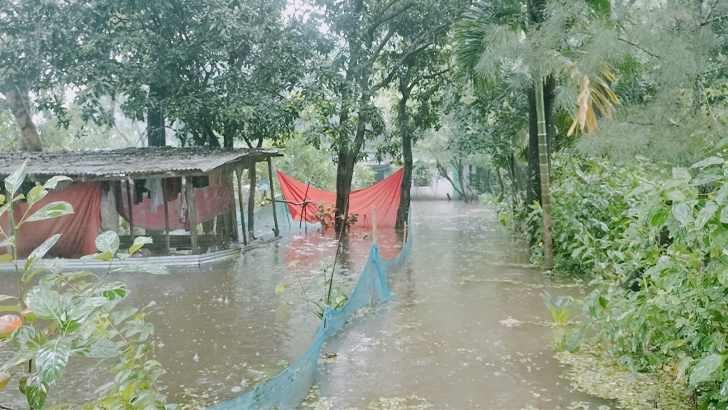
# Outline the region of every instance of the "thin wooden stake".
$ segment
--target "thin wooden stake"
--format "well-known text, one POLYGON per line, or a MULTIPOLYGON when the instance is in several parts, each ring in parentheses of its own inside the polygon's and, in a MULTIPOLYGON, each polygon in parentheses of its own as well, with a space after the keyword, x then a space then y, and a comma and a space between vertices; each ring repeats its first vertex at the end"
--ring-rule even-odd
POLYGON ((404 226, 403 245, 403 247, 405 243, 406 245, 407 239, 408 229, 407 222, 404 222, 404 226))
POLYGON ((279 237, 279 228, 277 216, 276 211, 275 199, 274 182, 272 167, 272 162, 270 157, 268 157, 267 162, 269 174, 269 179, 271 198, 271 202, 273 214, 274 226, 274 231, 275 237, 279 237))
POLYGON ((373 243, 376 244, 378 243, 377 229, 377 225, 376 212, 375 206, 372 206, 372 216, 373 236, 373 243))

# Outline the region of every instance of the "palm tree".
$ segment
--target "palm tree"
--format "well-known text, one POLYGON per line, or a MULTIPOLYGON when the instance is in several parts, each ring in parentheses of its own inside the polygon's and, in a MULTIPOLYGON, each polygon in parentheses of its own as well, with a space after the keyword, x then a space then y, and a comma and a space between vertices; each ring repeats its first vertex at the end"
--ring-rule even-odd
MULTIPOLYGON (((551 231, 549 153, 553 150, 554 118, 554 98, 557 78, 564 77, 573 80, 581 90, 578 100, 578 111, 569 134, 579 128, 596 129, 595 105, 603 115, 611 115, 613 104, 619 101, 609 87, 611 71, 607 68, 593 78, 581 71, 577 60, 566 55, 559 47, 568 43, 569 30, 564 28, 566 19, 547 19, 545 13, 545 0, 532 0, 527 3, 515 0, 501 0, 473 6, 464 19, 455 26, 455 61, 460 75, 471 80, 477 90, 487 88, 500 81, 509 81, 512 87, 529 92, 529 180, 527 196, 530 202, 539 198, 543 214, 544 245, 544 267, 553 268, 553 248, 551 231)), ((608 6, 601 0, 591 0, 582 2, 573 2, 559 10, 562 14, 573 13, 586 21, 593 16, 609 14, 608 6)))

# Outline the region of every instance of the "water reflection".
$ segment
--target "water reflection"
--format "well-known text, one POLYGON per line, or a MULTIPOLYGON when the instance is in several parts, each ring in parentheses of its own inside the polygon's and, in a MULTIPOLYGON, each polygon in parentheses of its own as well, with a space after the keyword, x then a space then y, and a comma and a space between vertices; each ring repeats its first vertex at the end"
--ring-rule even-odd
MULTIPOLYGON (((364 407, 382 397, 402 398, 414 394, 437 408, 558 408, 577 400, 599 403, 570 390, 549 345, 551 329, 543 324, 548 315, 539 293, 559 285, 528 266, 526 248, 512 243, 488 209, 449 202, 414 203, 413 227, 414 245, 410 264, 390 277, 391 301, 380 304, 354 320, 325 344, 324 351, 338 356, 323 363, 317 389, 330 408, 364 407)), ((278 373, 308 347, 320 323, 302 291, 323 293, 326 276, 330 274, 338 243, 332 231, 291 232, 286 238, 245 252, 235 263, 204 271, 175 271, 169 276, 122 274, 117 278, 127 284, 131 294, 125 303, 139 307, 153 304, 150 320, 155 324, 154 355, 169 371, 159 382, 171 402, 186 402, 198 398, 203 405, 236 397, 278 373), (276 292, 277 284, 288 284, 286 292, 276 292)), ((91 399, 95 387, 110 379, 107 363, 99 362, 90 368, 71 365, 63 385, 53 389, 46 405, 91 399)), ((354 229, 343 243, 335 279, 353 288, 369 254, 370 232, 354 229)), ((394 258, 400 246, 394 230, 380 230, 378 239, 383 257, 394 258)), ((26 408, 16 389, 11 386, 0 397, 1 404, 14 408, 26 408)), ((13 275, 1 274, 0 289, 13 288, 13 275)), ((552 294, 579 294, 578 288, 552 290, 552 294)))

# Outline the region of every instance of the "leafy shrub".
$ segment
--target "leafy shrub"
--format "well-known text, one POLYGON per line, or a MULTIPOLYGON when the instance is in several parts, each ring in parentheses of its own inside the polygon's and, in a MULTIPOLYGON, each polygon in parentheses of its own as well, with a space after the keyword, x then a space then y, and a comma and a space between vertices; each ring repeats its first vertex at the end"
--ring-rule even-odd
MULTIPOLYGON (((0 301, 16 301, 12 304, 0 306, 0 312, 14 312, 18 314, 0 316, 0 348, 11 348, 14 356, 0 368, 0 391, 6 388, 11 378, 18 377, 20 390, 32 409, 40 409, 44 406, 48 392, 63 378, 69 360, 110 359, 114 380, 98 389, 98 401, 83 406, 88 409, 168 409, 177 407, 166 403, 166 397, 155 390, 154 383, 165 371, 160 363, 146 357, 150 349, 145 342, 154 329, 152 324, 144 321, 145 311, 130 307, 114 309, 127 296, 127 288, 123 282, 104 280, 114 271, 112 262, 126 259, 150 242, 150 238, 138 237, 127 252, 119 251, 119 238, 115 232, 106 232, 95 239, 99 253, 87 257, 110 262, 105 274, 98 276, 89 272, 65 272, 58 267, 42 268, 36 264, 56 243, 61 235, 53 235, 31 253, 22 266, 18 259, 15 236, 2 234, 8 238, 0 245, 10 247, 12 253, 0 256, 1 261, 15 265, 18 283, 17 296, 0 295, 0 301), (38 284, 25 291, 24 287, 39 273, 45 271, 38 284)), ((65 177, 55 177, 31 190, 27 196, 17 193, 25 178, 25 163, 16 172, 5 180, 5 196, 0 196, 0 215, 6 213, 15 233, 26 222, 43 220, 73 213, 71 205, 64 202, 52 202, 33 212, 29 210, 65 177), (24 199, 28 202, 29 211, 16 223, 11 204, 24 199)), ((139 266, 142 270, 152 273, 168 273, 165 268, 139 266)), ((88 365, 97 365, 95 360, 88 365)))
POLYGON ((728 151, 721 151, 687 168, 668 169, 642 158, 629 165, 612 164, 602 159, 584 159, 556 156, 553 160, 553 219, 556 257, 560 268, 593 273, 595 289, 585 298, 584 309, 590 315, 607 348, 635 371, 670 369, 676 379, 683 379, 704 408, 728 408, 728 338, 728 161, 728 151), (637 278, 636 291, 627 289, 624 282, 627 277, 637 278))

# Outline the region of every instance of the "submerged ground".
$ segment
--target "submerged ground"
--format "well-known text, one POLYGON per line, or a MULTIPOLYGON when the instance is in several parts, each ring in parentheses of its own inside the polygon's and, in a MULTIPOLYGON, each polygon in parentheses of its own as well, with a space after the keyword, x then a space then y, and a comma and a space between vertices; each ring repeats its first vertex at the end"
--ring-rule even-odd
MULTIPOLYGON (((408 267, 390 277, 392 300, 362 312, 326 344, 324 353, 337 356, 321 360, 319 381, 304 406, 322 409, 365 408, 452 408, 519 409, 596 408, 610 404, 572 390, 550 346, 552 334, 549 314, 541 299, 541 293, 580 295, 584 286, 573 282, 552 280, 528 264, 527 248, 514 242, 499 225, 493 213, 479 205, 467 205, 457 202, 416 202, 413 211, 411 233, 415 242, 408 267)), ((125 273, 119 278, 131 288, 129 303, 140 307, 151 303, 156 331, 154 337, 154 356, 169 369, 161 384, 171 401, 198 407, 236 397, 278 373, 303 352, 313 338, 320 322, 306 298, 317 299, 324 290, 324 272, 329 273, 337 246, 332 233, 299 232, 297 223, 284 222, 285 238, 247 252, 236 263, 201 272, 174 272, 169 277, 125 273)), ((92 398, 94 388, 109 377, 104 363, 75 362, 62 385, 49 395, 48 405, 92 398)), ((370 250, 366 231, 353 231, 335 280, 353 288, 370 250)), ((380 231, 381 253, 390 258, 399 250, 393 230, 380 231)), ((0 397, 0 404, 14 408, 25 408, 11 386, 0 397)), ((11 275, 1 275, 0 290, 14 283, 11 275)))

